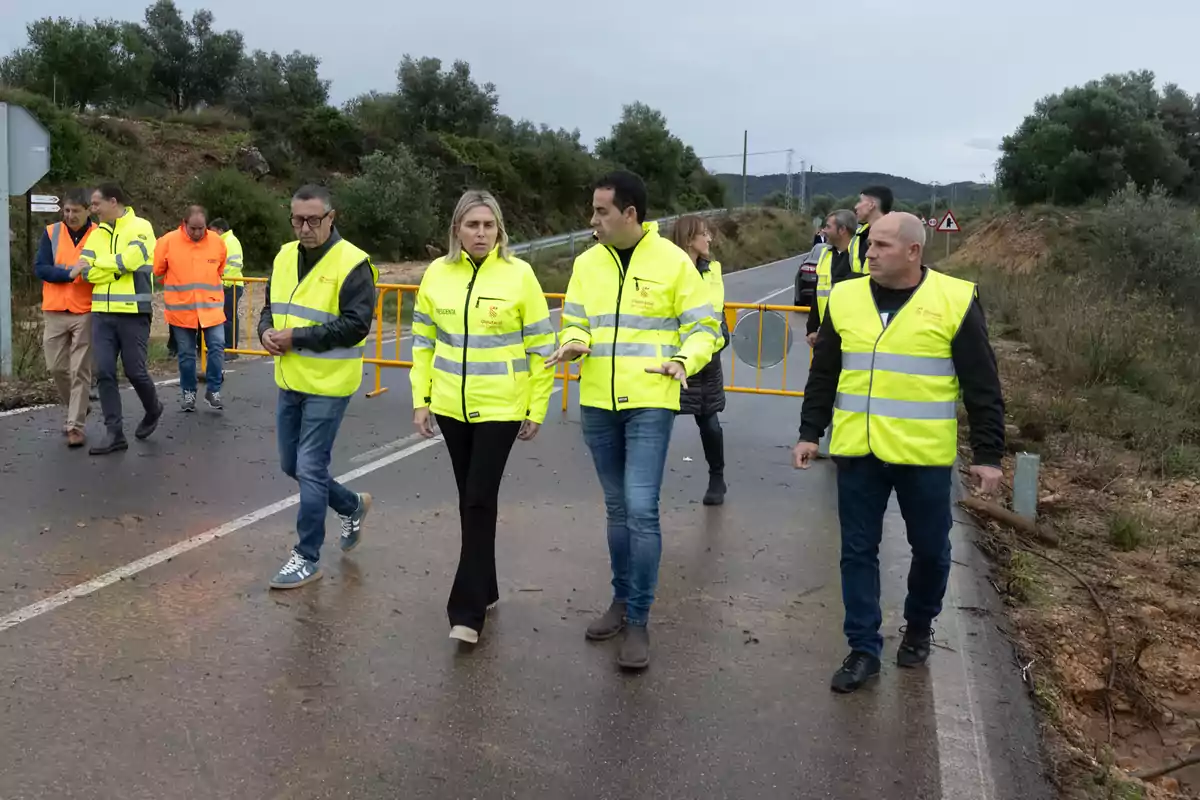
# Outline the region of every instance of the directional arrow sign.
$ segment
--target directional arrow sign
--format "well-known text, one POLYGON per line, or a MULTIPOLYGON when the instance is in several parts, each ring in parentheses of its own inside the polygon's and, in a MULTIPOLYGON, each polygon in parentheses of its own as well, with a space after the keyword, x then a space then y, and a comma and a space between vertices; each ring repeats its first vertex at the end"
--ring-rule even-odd
POLYGON ((57 196, 50 195, 32 194, 30 199, 32 204, 55 204, 59 202, 60 198, 57 196))
POLYGON ((54 213, 60 211, 60 206, 56 203, 33 202, 30 207, 32 212, 39 213, 54 213))
POLYGON ((960 232, 961 229, 952 211, 948 210, 938 226, 937 231, 942 232, 951 233, 960 232))

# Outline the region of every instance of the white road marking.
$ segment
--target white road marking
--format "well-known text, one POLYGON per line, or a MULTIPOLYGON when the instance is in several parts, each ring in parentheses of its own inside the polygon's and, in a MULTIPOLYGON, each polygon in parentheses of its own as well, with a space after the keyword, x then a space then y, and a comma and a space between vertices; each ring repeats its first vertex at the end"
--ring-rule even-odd
POLYGON ((0 411, 0 418, 17 415, 30 412, 47 409, 55 407, 55 404, 43 404, 13 409, 5 411, 0 411))
POLYGON ((754 305, 764 304, 768 300, 777 296, 778 295, 790 290, 794 290, 794 286, 785 286, 751 303, 754 305))
MULTIPOLYGON (((0 633, 65 605, 178 556, 230 535, 299 503, 300 497, 297 493, 164 549, 146 556, 10 613, 0 618, 0 633)), ((334 478, 338 482, 344 484, 362 477, 430 448, 443 441, 442 434, 437 434, 433 438, 420 441, 399 451, 370 462, 334 478)), ((551 392, 552 397, 562 391, 560 386, 551 392)))

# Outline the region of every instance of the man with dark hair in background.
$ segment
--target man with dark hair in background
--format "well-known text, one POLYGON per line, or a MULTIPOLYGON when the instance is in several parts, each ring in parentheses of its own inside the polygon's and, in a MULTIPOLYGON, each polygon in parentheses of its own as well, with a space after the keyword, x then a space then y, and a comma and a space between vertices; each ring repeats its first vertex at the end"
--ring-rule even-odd
POLYGON ((628 669, 645 669, 649 664, 648 618, 657 580, 661 553, 660 492, 673 422, 680 405, 680 388, 710 360, 722 335, 707 286, 687 254, 658 233, 656 223, 646 223, 647 191, 641 177, 621 170, 599 180, 594 188, 592 225, 600 242, 575 259, 563 312, 562 346, 547 362, 547 367, 581 359, 580 396, 583 434, 605 495, 613 593, 610 608, 587 627, 587 639, 606 640, 625 632, 617 664, 628 669))
POLYGON ((47 367, 55 382, 60 402, 67 410, 64 432, 69 448, 82 447, 86 440, 85 426, 92 380, 91 328, 92 286, 73 270, 96 227, 88 218, 89 197, 86 189, 73 189, 65 194, 62 205, 62 221, 48 225, 41 237, 35 260, 35 274, 43 281, 44 351, 47 367))
POLYGON ((861 191, 859 201, 855 206, 854 211, 860 224, 850 244, 850 266, 853 273, 863 274, 870 272, 867 255, 869 244, 869 229, 871 225, 893 210, 894 198, 892 190, 885 186, 877 185, 866 187, 861 191))
MULTIPOLYGON (((238 316, 245 287, 242 283, 234 280, 242 278, 244 265, 243 261, 244 253, 242 245, 232 229, 230 223, 223 218, 216 218, 210 222, 209 229, 216 233, 225 244, 227 253, 223 281, 225 323, 224 332, 224 343, 226 350, 238 348, 238 337, 240 330, 238 316)), ((237 353, 226 353, 225 362, 235 360, 239 357, 237 353)))
POLYGON ((155 237, 151 223, 137 216, 128 205, 124 191, 117 184, 105 183, 94 191, 92 199, 100 224, 89 240, 72 272, 72 278, 80 273, 93 286, 92 305, 94 366, 98 376, 98 387, 107 435, 103 442, 90 448, 90 454, 101 455, 126 450, 128 446, 123 427, 122 406, 116 371, 117 357, 121 358, 125 373, 142 403, 145 415, 134 433, 138 439, 148 438, 156 428, 164 410, 147 367, 152 308, 152 272, 155 237))

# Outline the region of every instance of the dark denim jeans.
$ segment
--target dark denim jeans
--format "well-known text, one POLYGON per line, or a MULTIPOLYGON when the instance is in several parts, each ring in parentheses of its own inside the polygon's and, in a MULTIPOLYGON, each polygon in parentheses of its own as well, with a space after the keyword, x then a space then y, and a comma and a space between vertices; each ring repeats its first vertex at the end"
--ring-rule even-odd
MULTIPOLYGON (((172 331, 177 347, 177 357, 180 379, 180 387, 182 391, 197 392, 197 353, 200 335, 198 331, 172 325, 172 331)), ((222 385, 224 362, 224 325, 216 325, 203 329, 204 340, 207 347, 206 358, 206 386, 209 391, 219 392, 222 385)))
POLYGON ((284 473, 298 481, 301 490, 297 524, 299 543, 295 550, 311 561, 318 562, 325 535, 325 525, 328 507, 341 516, 352 514, 358 507, 358 495, 334 481, 329 472, 332 447, 350 398, 309 395, 280 389, 277 407, 277 434, 281 463, 284 473))
POLYGON ((895 489, 912 553, 904 615, 910 627, 928 627, 940 613, 951 567, 951 468, 890 465, 868 456, 857 458, 837 458, 838 509, 841 528, 841 577, 845 613, 844 630, 851 650, 880 657, 882 651, 879 566, 878 553, 882 537, 883 519, 891 492, 895 489))
POLYGON ((659 408, 612 411, 583 406, 581 412, 584 440, 592 455, 605 498, 614 601, 627 603, 626 619, 629 624, 646 626, 656 586, 661 552, 661 530, 659 512, 659 496, 675 412, 659 408))
MULTIPOLYGON (((238 313, 244 313, 244 306, 242 302, 245 287, 241 284, 234 286, 223 286, 224 300, 224 312, 226 319, 224 326, 224 348, 238 349, 238 335, 240 331, 239 320, 234 307, 234 295, 236 295, 238 313)), ((229 354, 236 357, 237 354, 229 354)))

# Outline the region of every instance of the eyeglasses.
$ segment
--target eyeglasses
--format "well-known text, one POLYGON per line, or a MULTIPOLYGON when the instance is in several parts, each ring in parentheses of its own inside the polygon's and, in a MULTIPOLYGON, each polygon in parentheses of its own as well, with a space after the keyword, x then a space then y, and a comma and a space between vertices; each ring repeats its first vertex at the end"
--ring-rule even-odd
POLYGON ((292 216, 290 221, 293 229, 300 230, 307 224, 310 230, 316 230, 330 214, 332 212, 328 212, 319 216, 292 216))

